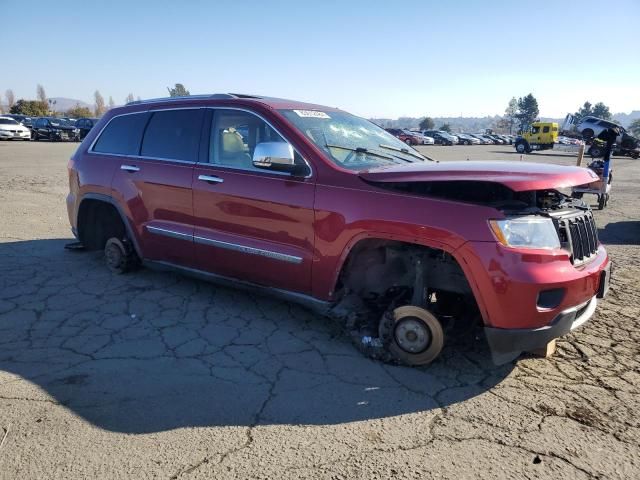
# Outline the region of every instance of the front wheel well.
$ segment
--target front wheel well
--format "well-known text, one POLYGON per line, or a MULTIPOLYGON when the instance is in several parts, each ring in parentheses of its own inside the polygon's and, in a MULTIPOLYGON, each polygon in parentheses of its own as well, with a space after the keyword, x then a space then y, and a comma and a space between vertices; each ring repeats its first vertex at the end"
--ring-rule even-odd
POLYGON ((81 243, 89 250, 103 250, 108 240, 113 237, 120 239, 126 238, 126 228, 122 218, 115 206, 108 202, 94 199, 84 199, 79 207, 77 220, 78 238, 81 243))
POLYGON ((402 304, 410 304, 434 310, 444 315, 468 315, 469 310, 478 311, 474 295, 464 272, 456 259, 445 250, 400 241, 379 239, 365 239, 360 241, 352 248, 342 266, 335 291, 335 297, 339 303, 346 300, 347 305, 359 304, 371 311, 383 311, 402 304))

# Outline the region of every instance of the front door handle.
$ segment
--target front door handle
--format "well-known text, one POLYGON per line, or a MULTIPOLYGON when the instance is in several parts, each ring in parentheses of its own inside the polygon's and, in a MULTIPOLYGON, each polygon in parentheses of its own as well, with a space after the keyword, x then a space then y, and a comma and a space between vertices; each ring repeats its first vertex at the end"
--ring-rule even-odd
POLYGON ((140 170, 140 168, 136 166, 131 165, 127 165, 123 164, 120 168, 122 170, 130 172, 136 172, 140 170))
POLYGON ((203 175, 199 175, 198 179, 204 181, 211 183, 223 183, 224 180, 222 178, 215 176, 203 175))

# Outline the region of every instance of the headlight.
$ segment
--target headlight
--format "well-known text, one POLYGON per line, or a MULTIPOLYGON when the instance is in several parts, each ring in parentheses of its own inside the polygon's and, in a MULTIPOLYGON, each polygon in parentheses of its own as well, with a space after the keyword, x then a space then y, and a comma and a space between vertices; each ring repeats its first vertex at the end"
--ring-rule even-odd
POLYGON ((560 243, 558 235, 552 220, 548 218, 530 216, 501 220, 490 220, 490 225, 493 232, 499 242, 505 246, 518 248, 541 249, 551 249, 560 248, 560 243))

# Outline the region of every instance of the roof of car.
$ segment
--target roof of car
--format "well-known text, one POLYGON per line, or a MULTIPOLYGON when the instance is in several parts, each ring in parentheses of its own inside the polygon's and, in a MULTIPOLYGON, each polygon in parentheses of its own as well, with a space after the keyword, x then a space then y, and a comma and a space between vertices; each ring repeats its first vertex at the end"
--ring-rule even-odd
POLYGON ((131 105, 148 104, 160 105, 167 104, 174 102, 188 102, 192 101, 205 102, 220 100, 232 101, 237 100, 242 102, 259 103, 274 109, 299 109, 322 110, 335 111, 340 109, 331 107, 310 103, 287 99, 266 96, 234 93, 223 93, 221 94, 194 95, 175 97, 167 97, 144 100, 137 100, 126 104, 127 106, 131 105))

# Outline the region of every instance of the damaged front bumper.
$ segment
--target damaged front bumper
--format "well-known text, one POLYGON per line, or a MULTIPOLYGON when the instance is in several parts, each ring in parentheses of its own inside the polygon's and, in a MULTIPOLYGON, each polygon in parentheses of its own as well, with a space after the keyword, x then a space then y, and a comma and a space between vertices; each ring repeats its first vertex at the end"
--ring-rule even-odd
MULTIPOLYGON (((521 353, 543 348, 551 341, 566 334, 582 325, 591 318, 595 311, 599 294, 588 301, 580 305, 564 310, 547 326, 531 329, 505 329, 489 327, 483 328, 490 348, 493 361, 497 366, 516 359, 521 353)), ((607 292, 603 290, 602 297, 607 292)))

